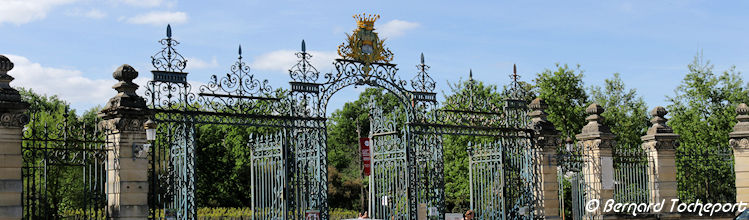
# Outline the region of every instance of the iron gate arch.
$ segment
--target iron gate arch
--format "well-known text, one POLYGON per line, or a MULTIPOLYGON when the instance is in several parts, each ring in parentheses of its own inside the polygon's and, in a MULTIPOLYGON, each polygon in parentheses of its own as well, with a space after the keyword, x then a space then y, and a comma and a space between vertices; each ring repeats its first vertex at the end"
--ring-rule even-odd
MULTIPOLYGON (((174 49, 180 43, 171 38, 171 28, 167 26, 167 37, 159 41, 163 46, 157 54, 151 57, 153 66, 153 79, 149 81, 145 95, 154 121, 159 122, 157 139, 149 154, 151 163, 149 175, 150 182, 149 203, 151 218, 160 218, 167 214, 183 219, 196 219, 194 162, 196 126, 203 124, 214 124, 271 128, 275 132, 251 138, 250 145, 253 170, 252 192, 271 192, 266 195, 257 197, 252 203, 257 219, 301 219, 308 210, 318 211, 322 219, 328 219, 327 194, 327 154, 326 110, 328 102, 336 92, 351 85, 367 85, 382 88, 396 95, 404 107, 405 120, 399 137, 404 149, 408 201, 407 218, 416 219, 417 204, 424 204, 436 210, 437 218, 444 219, 445 207, 442 135, 464 135, 488 137, 519 137, 528 141, 532 130, 521 127, 528 123, 524 102, 519 99, 506 99, 502 108, 482 102, 470 88, 466 94, 458 94, 459 100, 447 100, 445 106, 439 106, 434 91, 436 83, 430 76, 422 54, 417 74, 410 82, 411 89, 406 89, 409 83, 399 78, 395 64, 338 59, 334 61, 335 72, 322 75, 309 61, 311 57, 303 40, 302 49, 296 55, 300 61, 289 70, 291 90, 273 90, 267 80, 256 78, 242 59, 241 46, 238 52, 238 59, 224 76, 213 75, 208 83, 193 90, 184 71, 188 61, 174 49), (478 107, 490 109, 476 111, 478 107), (470 103, 467 108, 460 103, 470 103), (279 201, 277 195, 283 195, 279 201)), ((518 88, 516 79, 510 91, 518 88)))
POLYGON ((404 88, 406 82, 397 78, 395 64, 377 63, 367 64, 353 60, 337 59, 335 64, 338 74, 329 73, 325 75, 326 83, 315 83, 320 74, 309 62, 311 55, 307 53, 302 41, 302 51, 298 53, 299 61, 290 71, 292 89, 286 94, 272 90, 267 80, 259 80, 249 73, 249 68, 242 60, 241 46, 238 52, 238 60, 224 77, 213 75, 208 83, 199 87, 196 93, 187 80, 188 73, 183 72, 188 61, 174 49, 180 43, 171 38, 171 28, 167 26, 167 37, 159 41, 163 47, 156 55, 152 56, 153 80, 149 81, 145 95, 154 120, 160 124, 157 130, 158 136, 150 155, 151 159, 150 175, 151 183, 150 201, 151 217, 156 219, 170 214, 180 219, 195 218, 197 213, 194 200, 195 126, 201 124, 215 124, 270 127, 279 129, 284 135, 276 135, 284 146, 270 147, 257 147, 258 151, 274 151, 276 155, 281 148, 284 166, 283 194, 284 204, 281 211, 270 211, 268 218, 302 218, 307 209, 318 209, 323 219, 327 219, 327 168, 325 151, 326 139, 325 111, 328 100, 338 91, 348 86, 365 84, 380 87, 392 92, 405 104, 406 100, 412 100, 412 94, 404 88), (370 71, 361 70, 367 65, 370 71))

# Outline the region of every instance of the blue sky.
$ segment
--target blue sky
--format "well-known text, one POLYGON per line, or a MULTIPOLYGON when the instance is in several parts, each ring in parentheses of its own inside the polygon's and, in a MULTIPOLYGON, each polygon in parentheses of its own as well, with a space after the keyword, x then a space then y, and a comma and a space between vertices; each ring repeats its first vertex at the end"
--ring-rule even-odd
MULTIPOLYGON (((0 54, 10 55, 17 67, 9 73, 17 79, 10 85, 27 87, 46 94, 58 94, 79 110, 103 104, 114 94, 111 74, 117 66, 125 63, 133 65, 141 74, 137 81, 143 85, 151 76, 150 56, 158 51, 167 23, 172 23, 174 38, 182 43, 178 49, 188 60, 189 81, 206 82, 211 74, 224 74, 236 60, 237 45, 242 44, 245 59, 257 77, 269 79, 274 88, 288 87, 289 78, 286 71, 294 62, 293 51, 298 50, 300 41, 305 39, 317 68, 323 72, 330 72, 337 47, 356 25, 352 15, 364 12, 382 15, 375 25, 395 55, 394 63, 399 64, 401 78, 410 79, 415 73, 419 55, 422 51, 440 90, 448 89, 446 82, 466 78, 470 68, 476 79, 499 85, 507 84, 513 63, 517 64, 521 80, 531 80, 537 73, 558 63, 574 65, 580 64, 585 73, 585 86, 600 85, 618 71, 628 87, 637 89, 650 107, 668 104, 664 97, 671 95, 685 74, 687 65, 700 50, 715 66, 718 73, 734 65, 743 73, 749 66, 749 2, 742 1, 380 1, 222 1, 128 0, 0 0, 0 54)), ((329 107, 338 108, 344 102, 355 98, 359 89, 349 88, 337 94, 329 107)))

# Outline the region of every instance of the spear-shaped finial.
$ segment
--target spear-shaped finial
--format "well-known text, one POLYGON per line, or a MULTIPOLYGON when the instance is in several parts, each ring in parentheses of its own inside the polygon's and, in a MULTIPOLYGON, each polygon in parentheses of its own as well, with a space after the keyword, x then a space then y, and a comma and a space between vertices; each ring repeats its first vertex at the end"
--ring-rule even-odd
POLYGON ((303 38, 301 45, 301 49, 303 53, 306 53, 306 46, 305 41, 303 38))
POLYGON ((517 74, 517 71, 516 64, 513 64, 513 73, 516 74, 517 74))
POLYGON ((472 74, 472 69, 469 69, 469 80, 472 81, 473 81, 472 74))
POLYGON ((241 43, 238 48, 239 59, 243 58, 242 57, 242 52, 241 43))
POLYGON ((424 55, 425 54, 421 53, 420 60, 422 65, 424 65, 425 61, 424 59, 424 55))
POLYGON ((167 26, 166 32, 167 38, 171 38, 172 34, 171 27, 169 23, 167 26))

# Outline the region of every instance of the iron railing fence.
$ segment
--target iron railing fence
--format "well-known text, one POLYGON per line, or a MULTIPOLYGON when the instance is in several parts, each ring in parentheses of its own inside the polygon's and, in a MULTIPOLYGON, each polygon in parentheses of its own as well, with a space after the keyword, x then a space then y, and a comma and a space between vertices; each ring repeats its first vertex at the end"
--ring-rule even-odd
POLYGON ((651 190, 653 185, 650 181, 649 175, 650 171, 649 163, 654 159, 649 156, 648 152, 639 146, 628 146, 625 145, 616 147, 612 150, 614 163, 614 200, 619 203, 648 203, 651 190))
POLYGON ((23 219, 103 219, 107 218, 106 178, 108 169, 107 157, 109 153, 104 133, 98 130, 96 126, 100 120, 96 117, 79 117, 66 111, 57 111, 53 109, 37 109, 32 107, 30 114, 30 122, 23 128, 22 147, 22 188, 23 219))
MULTIPOLYGON (((557 152, 559 192, 560 211, 560 215, 574 219, 588 219, 594 217, 585 212, 584 206, 589 200, 593 199, 589 193, 594 183, 587 183, 585 177, 591 170, 586 168, 586 164, 594 160, 601 160, 601 158, 594 158, 580 147, 575 144, 569 144, 565 149, 561 149, 557 152)), ((622 146, 615 146, 612 150, 614 190, 614 201, 621 203, 644 203, 648 202, 649 197, 652 185, 649 181, 649 162, 653 160, 648 155, 646 151, 638 147, 622 146)))
POLYGON ((707 148, 703 147, 699 148, 692 148, 685 146, 680 146, 676 151, 677 178, 678 186, 678 193, 680 202, 685 203, 700 201, 704 203, 708 202, 713 203, 731 203, 735 202, 736 195, 734 163, 733 150, 728 146, 722 146, 707 148))

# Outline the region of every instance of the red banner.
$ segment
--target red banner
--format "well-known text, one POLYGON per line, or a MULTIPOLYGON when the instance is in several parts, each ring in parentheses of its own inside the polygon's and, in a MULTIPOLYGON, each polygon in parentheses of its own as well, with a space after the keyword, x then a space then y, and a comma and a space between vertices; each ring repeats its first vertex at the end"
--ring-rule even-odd
POLYGON ((318 210, 307 210, 305 213, 305 220, 320 220, 320 214, 318 210))
POLYGON ((371 167, 370 144, 371 143, 369 138, 360 138, 359 142, 360 144, 360 150, 362 158, 361 158, 363 162, 363 171, 365 175, 365 176, 369 176, 370 174, 371 167))

